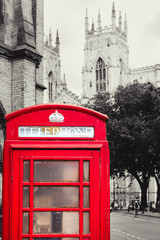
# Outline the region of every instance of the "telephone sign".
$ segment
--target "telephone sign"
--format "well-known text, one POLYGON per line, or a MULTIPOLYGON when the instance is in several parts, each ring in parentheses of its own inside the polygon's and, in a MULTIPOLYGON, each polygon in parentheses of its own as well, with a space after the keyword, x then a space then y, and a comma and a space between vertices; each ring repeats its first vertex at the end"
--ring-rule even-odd
POLYGON ((44 137, 59 138, 57 137, 66 138, 93 138, 94 136, 94 128, 92 127, 72 127, 54 126, 41 127, 31 126, 22 126, 18 128, 18 136, 21 137, 39 137, 46 138, 44 137))
POLYGON ((47 104, 25 108, 6 115, 6 138, 4 150, 3 171, 3 185, 2 240, 110 240, 110 210, 109 187, 109 154, 108 143, 106 140, 106 124, 107 116, 97 112, 78 106, 47 104))

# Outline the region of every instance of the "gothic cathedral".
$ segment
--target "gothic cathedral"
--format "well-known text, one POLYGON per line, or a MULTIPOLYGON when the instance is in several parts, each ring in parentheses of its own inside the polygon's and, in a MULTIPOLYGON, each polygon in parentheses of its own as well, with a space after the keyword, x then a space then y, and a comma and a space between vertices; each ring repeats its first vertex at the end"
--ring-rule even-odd
POLYGON ((84 57, 84 65, 82 69, 82 87, 83 91, 82 95, 83 99, 90 99, 97 93, 110 92, 112 95, 120 84, 124 86, 128 83, 132 83, 135 81, 142 83, 149 82, 153 83, 155 86, 160 87, 160 64, 134 69, 129 69, 129 49, 127 39, 128 26, 127 22, 126 13, 124 18, 124 22, 122 25, 122 19, 121 12, 119 12, 118 25, 116 22, 116 13, 114 4, 113 2, 111 17, 111 24, 108 28, 107 26, 102 28, 101 23, 101 16, 100 9, 98 13, 97 24, 97 28, 92 20, 91 29, 89 26, 89 20, 87 11, 86 9, 85 26, 85 34, 84 57))
POLYGON ((85 58, 84 66, 82 70, 83 76, 83 98, 90 98, 98 92, 114 92, 118 86, 118 85, 123 84, 127 81, 128 69, 128 56, 129 52, 127 42, 127 25, 126 14, 125 17, 124 24, 122 27, 122 22, 121 11, 119 17, 119 26, 116 25, 116 21, 115 8, 113 3, 112 16, 112 23, 110 27, 101 28, 101 20, 100 9, 98 15, 97 27, 95 28, 94 22, 93 22, 90 30, 89 25, 88 15, 86 9, 85 26, 85 40, 86 40, 84 48, 84 60, 85 58))

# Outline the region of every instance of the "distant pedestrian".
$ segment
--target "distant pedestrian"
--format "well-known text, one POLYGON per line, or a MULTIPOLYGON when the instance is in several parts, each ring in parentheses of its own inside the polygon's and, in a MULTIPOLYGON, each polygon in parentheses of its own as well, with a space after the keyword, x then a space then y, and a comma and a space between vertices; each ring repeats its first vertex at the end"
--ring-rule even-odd
POLYGON ((121 199, 120 204, 120 208, 122 211, 123 207, 123 201, 121 199))
POLYGON ((152 212, 155 212, 156 206, 155 202, 152 202, 152 212))
POLYGON ((131 204, 128 204, 128 212, 130 212, 130 210, 131 204))
POLYGON ((117 210, 118 208, 118 204, 116 200, 114 203, 114 209, 117 210))
POLYGON ((134 210, 135 208, 135 217, 138 217, 138 203, 139 202, 135 201, 134 210))

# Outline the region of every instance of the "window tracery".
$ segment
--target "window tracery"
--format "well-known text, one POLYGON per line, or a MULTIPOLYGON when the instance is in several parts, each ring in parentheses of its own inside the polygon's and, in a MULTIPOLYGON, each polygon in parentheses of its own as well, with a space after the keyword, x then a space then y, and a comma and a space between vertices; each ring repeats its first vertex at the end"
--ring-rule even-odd
POLYGON ((99 58, 96 65, 96 90, 97 92, 101 92, 106 91, 106 66, 104 62, 101 58, 99 58))

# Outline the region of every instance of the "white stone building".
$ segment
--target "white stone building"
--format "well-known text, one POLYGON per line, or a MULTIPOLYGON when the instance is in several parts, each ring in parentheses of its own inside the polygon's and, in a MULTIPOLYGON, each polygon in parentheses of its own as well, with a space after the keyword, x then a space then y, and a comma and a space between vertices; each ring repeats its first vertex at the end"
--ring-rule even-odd
POLYGON ((96 93, 101 92, 107 92, 114 93, 119 85, 125 85, 133 82, 137 80, 142 83, 148 82, 152 82, 155 86, 160 87, 160 64, 153 66, 144 67, 136 69, 131 69, 129 66, 129 48, 127 39, 128 29, 128 25, 127 21, 126 14, 125 15, 124 23, 122 25, 122 19, 121 12, 119 12, 118 25, 116 22, 116 13, 114 3, 113 4, 111 19, 112 19, 110 27, 102 27, 101 20, 100 9, 99 11, 97 21, 97 28, 93 21, 90 29, 89 22, 88 13, 86 9, 85 26, 85 34, 84 57, 84 65, 82 69, 82 77, 83 75, 82 84, 83 92, 82 94, 83 98, 92 98, 96 93))

